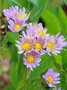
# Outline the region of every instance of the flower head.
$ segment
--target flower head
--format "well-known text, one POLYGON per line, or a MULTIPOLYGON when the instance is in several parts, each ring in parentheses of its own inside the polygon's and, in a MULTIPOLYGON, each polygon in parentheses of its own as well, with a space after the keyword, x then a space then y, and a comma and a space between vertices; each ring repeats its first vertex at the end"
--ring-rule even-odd
POLYGON ((19 50, 18 53, 21 54, 24 52, 28 51, 32 49, 32 40, 25 37, 22 37, 19 41, 15 41, 17 42, 16 46, 17 46, 19 50))
POLYGON ((14 20, 20 21, 24 21, 28 20, 29 16, 26 12, 25 8, 21 9, 20 10, 18 6, 13 6, 8 9, 4 9, 3 12, 3 13, 6 17, 7 18, 14 20))
POLYGON ((35 24, 36 28, 35 30, 36 36, 41 36, 39 37, 45 38, 46 34, 47 35, 46 31, 47 33, 47 29, 45 27, 44 29, 41 23, 40 23, 36 25, 35 24))
POLYGON ((18 13, 16 15, 16 19, 19 21, 24 21, 28 20, 29 16, 26 12, 25 8, 21 9, 19 9, 18 13))
POLYGON ((43 75, 43 77, 46 81, 49 87, 55 87, 56 84, 60 83, 59 79, 60 80, 59 76, 60 74, 61 73, 53 72, 55 71, 51 68, 47 70, 49 71, 45 72, 47 73, 43 75))
MULTIPOLYGON (((45 27, 44 29, 41 23, 37 24, 33 24, 31 23, 27 25, 28 30, 27 31, 27 32, 31 32, 31 34, 35 36, 36 37, 40 37, 45 38, 46 34, 47 35, 46 31, 47 33, 47 29, 45 27)), ((29 33, 28 33, 28 34, 29 34, 29 33)))
POLYGON ((33 39, 33 46, 34 50, 38 52, 42 55, 43 53, 44 55, 46 51, 44 50, 45 46, 45 41, 42 37, 38 37, 38 38, 33 39))
POLYGON ((13 19, 13 18, 16 14, 18 11, 18 6, 12 7, 14 6, 10 7, 8 8, 10 9, 4 9, 3 12, 4 16, 6 16, 6 18, 13 19))
POLYGON ((25 22, 20 23, 22 22, 14 22, 13 20, 9 20, 8 23, 9 23, 8 28, 13 32, 18 32, 22 30, 25 25, 25 22))
POLYGON ((46 49, 48 54, 51 55, 50 53, 52 53, 56 55, 59 53, 60 53, 60 48, 56 46, 58 45, 55 43, 55 40, 54 36, 47 35, 46 38, 46 42, 45 40, 46 45, 46 49))
POLYGON ((30 68, 32 70, 34 69, 32 68, 36 68, 34 67, 39 66, 40 60, 41 62, 40 56, 37 52, 33 51, 29 51, 31 52, 26 52, 24 55, 24 64, 28 67, 26 68, 30 68))
POLYGON ((65 40, 64 36, 62 34, 61 36, 59 32, 55 37, 55 42, 57 45, 57 47, 59 47, 61 51, 63 48, 63 47, 67 46, 67 42, 65 40))

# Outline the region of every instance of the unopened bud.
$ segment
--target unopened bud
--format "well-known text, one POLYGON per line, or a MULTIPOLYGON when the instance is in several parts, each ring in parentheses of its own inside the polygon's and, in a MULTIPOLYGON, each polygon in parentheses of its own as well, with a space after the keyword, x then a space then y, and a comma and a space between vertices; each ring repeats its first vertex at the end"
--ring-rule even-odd
POLYGON ((2 25, 1 27, 0 25, 0 29, 3 30, 6 26, 7 25, 2 25))

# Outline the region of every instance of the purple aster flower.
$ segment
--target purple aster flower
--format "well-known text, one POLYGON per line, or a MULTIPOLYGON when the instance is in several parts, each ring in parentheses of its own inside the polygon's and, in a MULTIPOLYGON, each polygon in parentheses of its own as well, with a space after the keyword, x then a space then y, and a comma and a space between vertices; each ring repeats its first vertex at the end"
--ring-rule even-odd
POLYGON ((31 23, 27 25, 28 30, 27 31, 28 35, 30 31, 31 33, 32 31, 32 35, 36 36, 34 37, 39 37, 39 36, 43 38, 45 38, 46 34, 47 35, 46 31, 47 33, 47 29, 45 27, 44 29, 41 23, 37 24, 33 24, 31 23))
POLYGON ((3 14, 7 17, 5 18, 13 19, 15 22, 15 20, 18 21, 24 21, 28 20, 29 16, 26 12, 25 8, 21 9, 20 7, 20 10, 18 6, 13 6, 8 9, 4 9, 3 12, 3 14))
POLYGON ((46 50, 49 55, 52 55, 49 53, 52 53, 56 55, 59 53, 60 53, 60 48, 56 46, 58 45, 55 43, 55 38, 53 36, 47 35, 45 40, 46 46, 46 50))
POLYGON ((17 43, 16 46, 17 46, 19 51, 17 52, 20 54, 21 54, 32 49, 32 40, 25 37, 23 37, 18 41, 15 42, 17 43))
POLYGON ((31 23, 27 24, 27 29, 33 31, 34 32, 36 28, 37 24, 34 24, 31 23))
POLYGON ((20 23, 22 22, 18 22, 11 20, 9 20, 8 23, 9 23, 8 28, 13 32, 18 32, 22 30, 25 25, 25 22, 20 23))
POLYGON ((33 41, 33 46, 34 50, 38 52, 42 55, 45 54, 46 51, 43 49, 46 47, 45 43, 45 39, 41 38, 43 37, 37 37, 39 38, 34 38, 33 41))
POLYGON ((26 33, 29 38, 31 38, 35 37, 35 32, 34 31, 36 27, 35 28, 35 24, 30 23, 26 25, 27 27, 26 33))
POLYGON ((67 41, 65 41, 65 39, 63 35, 61 35, 61 37, 59 32, 55 37, 55 43, 58 45, 56 46, 60 48, 61 51, 63 48, 63 47, 67 46, 67 41))
POLYGON ((46 34, 47 35, 46 31, 47 33, 47 28, 43 28, 42 24, 40 23, 35 25, 36 27, 35 32, 35 36, 39 37, 39 36, 43 38, 45 38, 46 34))
POLYGON ((34 67, 39 66, 40 60, 41 62, 40 55, 35 51, 28 51, 30 52, 26 52, 24 55, 24 63, 28 69, 29 67, 31 71, 32 70, 33 72, 33 68, 36 68, 34 67))
POLYGON ((26 30, 26 32, 22 31, 22 33, 21 37, 23 37, 23 36, 30 39, 34 39, 35 37, 34 38, 34 33, 30 30, 26 30))
POLYGON ((18 12, 18 6, 12 7, 14 6, 10 7, 8 8, 10 9, 4 9, 3 12, 4 16, 6 16, 6 18, 13 19, 16 15, 18 12))
POLYGON ((49 69, 48 70, 45 75, 44 73, 43 76, 43 77, 46 81, 49 87, 55 87, 56 84, 60 83, 60 77, 59 79, 60 73, 54 72, 54 70, 55 69, 51 68, 49 69))
POLYGON ((30 14, 27 14, 25 8, 21 9, 19 9, 17 14, 16 15, 16 19, 19 21, 24 21, 28 20, 30 14))

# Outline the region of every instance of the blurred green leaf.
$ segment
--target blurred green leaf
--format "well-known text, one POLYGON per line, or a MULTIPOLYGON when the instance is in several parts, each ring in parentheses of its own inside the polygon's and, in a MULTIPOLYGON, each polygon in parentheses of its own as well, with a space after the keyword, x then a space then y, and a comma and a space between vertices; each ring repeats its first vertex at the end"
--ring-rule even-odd
POLYGON ((64 1, 67 6, 67 0, 64 0, 64 1))
POLYGON ((22 7, 18 1, 16 0, 8 0, 9 3, 12 7, 13 4, 18 6, 21 7, 22 7))
POLYGON ((62 73, 60 79, 61 77, 61 86, 62 90, 67 90, 67 76, 66 78, 67 74, 67 73, 62 73))
POLYGON ((39 2, 38 7, 34 6, 31 13, 30 18, 31 21, 36 22, 39 18, 40 17, 42 12, 43 12, 44 8, 45 10, 48 4, 48 1, 50 0, 40 0, 42 1, 39 0, 39 2))
POLYGON ((38 5, 40 0, 27 0, 29 1, 36 5, 37 7, 38 5))
POLYGON ((67 17, 61 7, 59 7, 58 10, 58 18, 61 25, 61 33, 65 35, 67 34, 67 17))
POLYGON ((54 14, 48 10, 44 11, 42 14, 42 18, 46 24, 47 29, 48 27, 48 32, 52 34, 56 34, 61 31, 61 27, 58 19, 55 14, 54 14))
POLYGON ((7 31, 6 37, 8 42, 16 43, 15 42, 16 39, 17 41, 20 37, 20 35, 18 33, 8 32, 7 31))

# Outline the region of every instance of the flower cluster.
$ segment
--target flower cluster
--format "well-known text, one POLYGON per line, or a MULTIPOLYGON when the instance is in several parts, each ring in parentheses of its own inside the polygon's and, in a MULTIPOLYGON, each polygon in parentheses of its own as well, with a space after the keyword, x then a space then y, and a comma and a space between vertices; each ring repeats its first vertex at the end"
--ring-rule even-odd
POLYGON ((17 46, 19 51, 18 52, 19 54, 23 54, 24 56, 24 64, 28 67, 26 68, 30 68, 32 70, 37 66, 39 66, 40 62, 41 61, 40 56, 46 53, 50 55, 51 55, 51 53, 55 54, 55 55, 59 54, 62 49, 66 46, 67 46, 67 42, 65 40, 64 36, 59 33, 55 36, 53 36, 48 33, 47 34, 47 29, 45 28, 43 28, 42 23, 36 24, 28 23, 30 24, 25 23, 26 19, 27 21, 29 17, 29 14, 27 14, 25 8, 21 9, 17 8, 19 7, 17 6, 12 7, 14 6, 10 7, 9 9, 5 9, 3 10, 3 14, 5 15, 7 19, 9 24, 8 27, 11 31, 15 32, 19 32, 20 31, 25 27, 26 27, 26 31, 22 31, 22 34, 19 40, 20 41, 16 41, 16 46, 17 46))
MULTIPOLYGON (((44 29, 41 23, 37 24, 35 24, 29 23, 31 24, 27 24, 27 29, 25 33, 23 30, 21 37, 19 41, 16 41, 17 44, 15 45, 17 46, 19 51, 17 52, 20 54, 24 53, 22 54, 24 54, 24 58, 27 58, 25 59, 24 60, 24 64, 32 70, 36 65, 37 67, 37 64, 34 65, 34 61, 37 61, 35 57, 37 56, 35 55, 34 54, 32 58, 29 54, 29 57, 27 57, 27 54, 31 53, 32 51, 38 54, 37 57, 39 54, 39 57, 44 54, 46 53, 50 55, 51 55, 51 53, 55 54, 56 56, 59 52, 60 54, 60 52, 63 48, 64 47, 67 45, 67 41, 66 43, 64 36, 61 36, 59 32, 56 36, 51 36, 51 35, 47 33, 47 29, 45 27, 44 29), (29 59, 29 60, 25 60, 28 59, 29 59), (32 61, 33 59, 33 62, 31 62, 32 61), (30 60, 30 63, 29 61, 30 60), (26 62, 28 63, 25 63, 26 62)), ((40 58, 39 61, 40 63, 40 58)))

